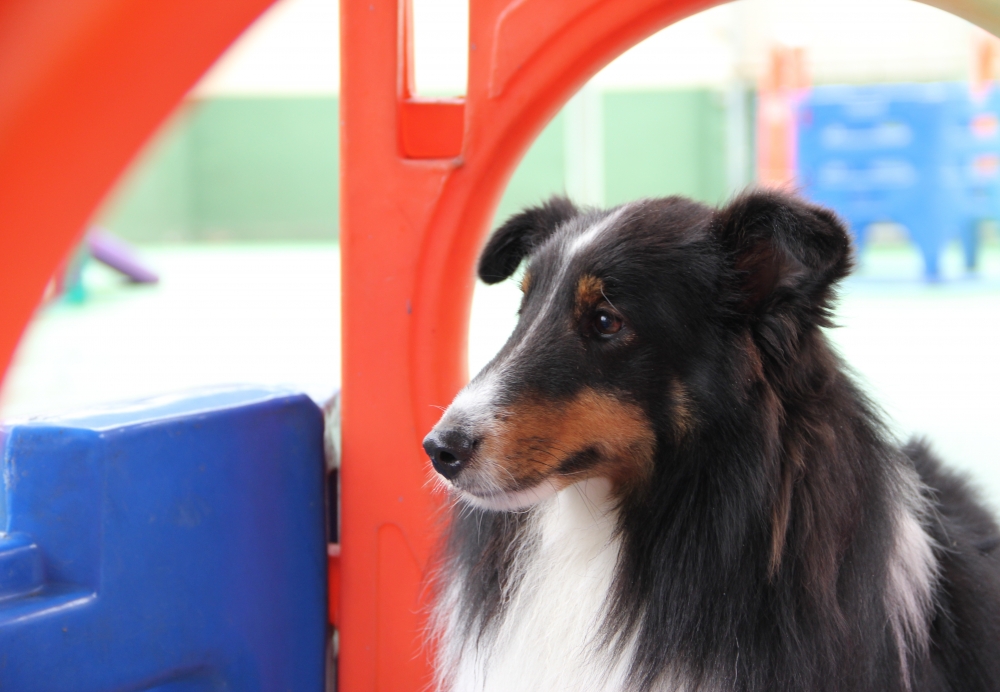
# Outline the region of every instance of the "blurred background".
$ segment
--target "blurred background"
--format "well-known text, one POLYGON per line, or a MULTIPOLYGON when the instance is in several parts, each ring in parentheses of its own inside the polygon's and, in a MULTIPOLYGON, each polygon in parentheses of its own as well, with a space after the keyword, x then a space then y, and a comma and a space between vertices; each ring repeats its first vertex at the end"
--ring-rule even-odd
MULTIPOLYGON (((951 15, 909 0, 738 0, 683 20, 634 47, 595 76, 542 131, 508 184, 497 219, 558 192, 586 204, 611 205, 642 196, 682 194, 716 205, 751 184, 790 188, 835 208, 850 222, 857 241, 859 270, 844 284, 832 339, 903 438, 925 434, 948 461, 979 479, 991 504, 1000 508, 1000 110, 997 39, 951 15)), ((337 389, 340 377, 338 207, 338 10, 335 0, 279 0, 211 69, 128 168, 95 215, 86 241, 68 258, 25 336, 0 392, 0 419, 17 418, 198 386, 247 382, 291 385, 322 402, 337 389)), ((462 95, 466 79, 467 0, 414 0, 417 92, 423 95, 462 95)), ((509 283, 476 289, 470 334, 470 374, 487 362, 513 328, 519 292, 509 283)))

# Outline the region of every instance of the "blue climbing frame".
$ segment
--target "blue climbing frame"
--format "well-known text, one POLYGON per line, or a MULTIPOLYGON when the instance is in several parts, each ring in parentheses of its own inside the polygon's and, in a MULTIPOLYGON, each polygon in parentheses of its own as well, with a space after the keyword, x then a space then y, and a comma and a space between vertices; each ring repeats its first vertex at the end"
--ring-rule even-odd
POLYGON ((0 532, 0 689, 27 692, 204 692, 220 690, 318 692, 323 689, 326 640, 326 552, 321 411, 306 396, 273 390, 237 389, 153 400, 123 409, 12 425, 0 431, 3 475, 0 532))
POLYGON ((958 238, 963 246, 967 268, 975 267, 978 248, 978 223, 986 219, 1000 220, 1000 94, 997 87, 978 97, 970 93, 967 83, 943 83, 816 87, 800 106, 798 116, 798 183, 806 196, 839 212, 850 224, 859 245, 865 244, 865 227, 875 222, 894 222, 905 226, 924 257, 927 278, 938 279, 940 253, 947 243, 958 238))

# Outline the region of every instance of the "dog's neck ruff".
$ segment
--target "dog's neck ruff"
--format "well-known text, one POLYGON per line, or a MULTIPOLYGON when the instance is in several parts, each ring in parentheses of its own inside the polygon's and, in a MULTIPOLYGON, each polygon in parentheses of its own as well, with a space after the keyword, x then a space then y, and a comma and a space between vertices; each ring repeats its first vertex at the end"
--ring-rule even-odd
MULTIPOLYGON (((633 639, 618 647, 608 647, 601 634, 622 548, 618 523, 620 517, 607 480, 593 479, 567 487, 529 510, 527 530, 517 545, 509 546, 515 552, 512 585, 504 595, 502 612, 487 628, 467 630, 462 625, 461 595, 469 586, 464 580, 482 577, 473 569, 464 578, 456 573, 438 603, 436 618, 441 643, 438 671, 438 690, 450 692, 486 692, 570 690, 585 692, 619 692, 630 689, 629 675, 637 642, 633 639)), ((909 664, 926 654, 929 619, 938 572, 934 543, 923 527, 928 509, 919 481, 906 470, 896 489, 892 547, 887 558, 885 606, 902 668, 903 689, 910 689, 909 664)), ((673 670, 662 670, 652 689, 658 692, 717 689, 693 684, 678 661, 673 670)))
POLYGON ((529 530, 516 562, 517 575, 501 616, 484 636, 463 636, 455 610, 463 583, 458 579, 439 606, 439 621, 443 627, 441 688, 458 692, 488 692, 572 690, 580 692, 610 692, 625 689, 632 647, 613 657, 598 645, 608 594, 611 589, 621 545, 616 533, 618 514, 609 495, 609 483, 599 478, 571 485, 533 508, 529 530))

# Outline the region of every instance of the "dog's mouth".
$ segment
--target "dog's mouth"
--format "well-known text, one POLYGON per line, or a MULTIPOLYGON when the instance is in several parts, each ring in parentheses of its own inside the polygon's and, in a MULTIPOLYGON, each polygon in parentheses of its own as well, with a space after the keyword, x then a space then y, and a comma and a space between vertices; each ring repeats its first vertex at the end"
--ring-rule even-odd
POLYGON ((597 477, 611 478, 614 474, 584 465, 578 469, 581 460, 600 460, 600 456, 592 447, 548 464, 546 473, 537 468, 528 468, 528 475, 521 475, 525 469, 518 469, 513 465, 506 465, 490 456, 474 452, 466 462, 467 468, 456 477, 447 478, 442 474, 438 475, 439 480, 458 501, 475 508, 494 511, 519 511, 526 510, 547 500, 560 491, 574 484, 597 477))
POLYGON ((539 482, 526 488, 487 490, 479 487, 463 488, 460 484, 449 482, 451 487, 461 501, 476 508, 497 511, 515 511, 527 509, 553 496, 562 488, 553 478, 546 478, 539 482))

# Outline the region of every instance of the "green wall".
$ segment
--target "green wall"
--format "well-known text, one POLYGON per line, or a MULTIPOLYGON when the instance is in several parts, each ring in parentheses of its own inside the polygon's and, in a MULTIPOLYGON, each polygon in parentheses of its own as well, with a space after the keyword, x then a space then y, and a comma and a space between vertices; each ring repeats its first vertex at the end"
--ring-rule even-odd
POLYGON ((311 238, 336 237, 338 211, 338 160, 339 156, 338 107, 336 99, 224 99, 202 102, 197 112, 193 144, 195 153, 193 176, 201 184, 195 195, 199 222, 205 235, 224 234, 238 230, 241 236, 270 237, 284 233, 311 238))
POLYGON ((275 98, 223 98, 189 102, 169 121, 132 166, 99 215, 99 222, 126 238, 137 241, 240 239, 336 239, 338 212, 338 107, 336 98, 275 98))
POLYGON ((721 94, 706 89, 653 92, 609 92, 604 97, 604 122, 605 200, 608 205, 618 204, 638 197, 680 194, 710 203, 720 203, 728 194, 725 177, 725 110, 721 94))
POLYGON ((544 201, 553 195, 565 195, 565 158, 564 154, 565 118, 560 112, 548 125, 536 139, 513 174, 501 199, 495 217, 495 225, 502 223, 506 218, 527 206, 534 205, 544 201))
MULTIPOLYGON (((338 226, 338 109, 336 97, 235 97, 190 101, 181 108, 139 156, 98 215, 99 222, 125 238, 139 242, 225 240, 335 240, 338 226)), ((681 194, 714 203, 725 198, 725 111, 720 93, 706 89, 648 92, 608 92, 602 96, 605 199, 608 205, 643 196, 681 194)), ((565 192, 567 146, 582 146, 567 142, 565 114, 560 114, 546 127, 525 156, 508 185, 497 212, 498 221, 526 206, 565 192)))
POLYGON ((176 113, 139 155, 116 186, 98 214, 98 223, 129 239, 139 241, 189 240, 197 236, 192 227, 194 218, 192 195, 193 183, 191 174, 190 119, 189 108, 185 108, 176 113))

